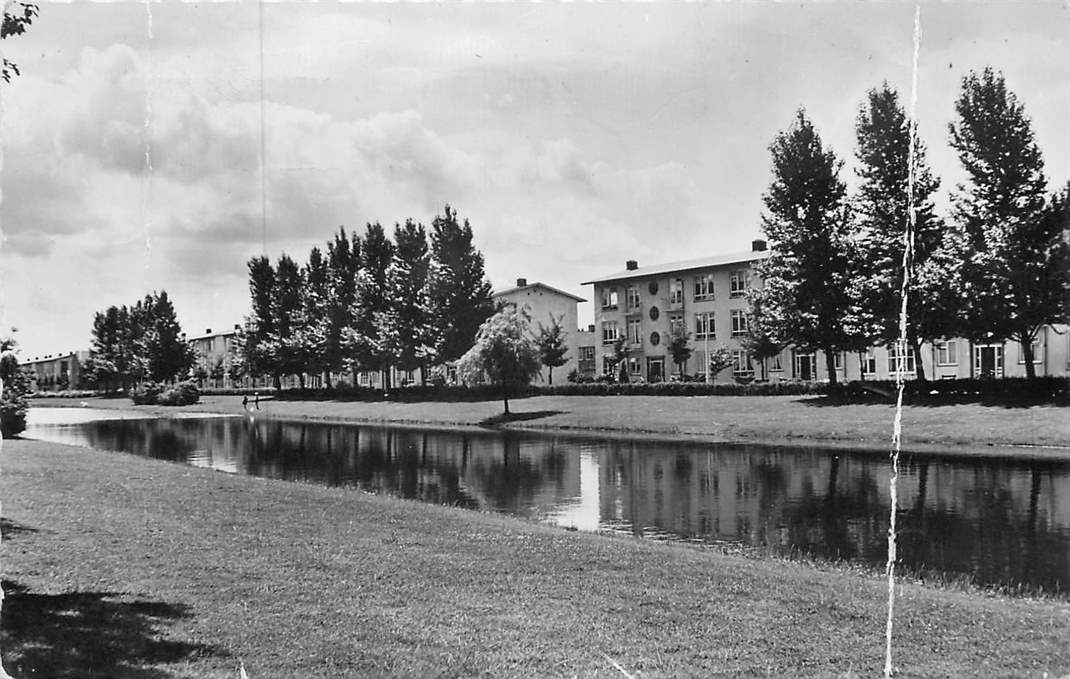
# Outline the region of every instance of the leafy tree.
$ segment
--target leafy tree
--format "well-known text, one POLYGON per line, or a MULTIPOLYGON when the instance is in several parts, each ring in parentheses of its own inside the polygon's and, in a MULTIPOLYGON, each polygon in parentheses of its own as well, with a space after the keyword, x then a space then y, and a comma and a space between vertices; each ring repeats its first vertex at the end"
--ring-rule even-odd
POLYGON ((472 230, 467 220, 462 224, 458 223, 457 212, 446 205, 444 215, 434 217, 430 234, 431 246, 431 260, 428 287, 435 338, 435 358, 442 363, 456 360, 472 346, 478 328, 494 311, 490 285, 485 276, 483 255, 474 247, 472 230))
POLYGON ((243 373, 253 377, 268 374, 274 375, 276 386, 280 383, 278 372, 277 346, 273 339, 275 335, 275 324, 272 306, 275 284, 275 271, 267 257, 259 256, 250 259, 247 265, 249 272, 249 285, 251 300, 251 314, 245 321, 235 340, 236 344, 237 364, 241 366, 243 373))
POLYGON ((627 364, 629 345, 625 336, 621 335, 615 340, 609 353, 606 357, 611 364, 613 369, 617 372, 619 382, 624 383, 629 382, 629 376, 627 368, 627 364))
POLYGON ((388 288, 388 271, 394 257, 394 246, 379 223, 368 223, 362 243, 362 267, 357 278, 356 289, 356 299, 352 311, 355 324, 346 333, 347 343, 351 350, 354 373, 358 369, 383 371, 384 385, 389 388, 389 369, 391 356, 386 349, 384 340, 380 333, 382 316, 390 311, 391 303, 388 288))
POLYGON ((102 312, 97 312, 94 316, 90 356, 83 368, 83 375, 88 382, 94 384, 108 392, 113 392, 121 387, 127 371, 124 357, 123 344, 125 336, 126 316, 126 308, 120 309, 114 305, 102 312))
MULTIPOLYGON (((909 325, 907 339, 913 351, 919 379, 925 379, 920 343, 944 336, 948 330, 945 320, 955 313, 938 305, 945 297, 919 285, 918 271, 927 265, 942 241, 943 225, 935 213, 932 197, 940 185, 925 161, 925 148, 904 112, 897 92, 885 82, 881 87, 870 91, 856 119, 858 176, 860 183, 853 205, 857 228, 859 249, 854 280, 860 284, 860 311, 863 317, 856 332, 861 346, 843 348, 861 350, 875 341, 885 345, 898 340, 905 242, 904 235, 912 209, 914 214, 911 268, 907 293, 909 325), (913 169, 910 152, 912 141, 914 146, 913 169), (914 188, 908 190, 912 170, 914 188)), ((934 269, 924 280, 929 281, 937 273, 934 269)))
POLYGON ((717 345, 711 351, 707 359, 707 369, 711 377, 711 381, 715 381, 716 375, 734 364, 732 352, 726 345, 717 345))
POLYGON ((1035 377, 1032 343, 1042 325, 1062 321, 1068 259, 1065 234, 1048 203, 1043 159, 1023 104, 1007 89, 1003 75, 988 67, 980 73, 972 72, 963 78, 961 95, 956 102, 957 120, 949 124, 951 143, 966 171, 968 183, 958 185, 954 200, 954 225, 956 232, 952 242, 961 260, 958 282, 963 295, 962 334, 974 341, 1017 340, 1021 345, 1028 378, 1035 377))
POLYGON ((679 376, 682 382, 684 375, 684 365, 690 358, 693 352, 690 342, 691 336, 689 332, 679 327, 672 335, 668 344, 668 349, 673 361, 677 367, 679 376))
MULTIPOLYGON (((23 34, 38 14, 38 8, 36 4, 21 2, 6 3, 4 8, 2 26, 0 26, 0 39, 6 39, 11 36, 23 34)), ((21 74, 17 64, 3 57, 0 75, 4 81, 9 83, 13 77, 21 74)))
POLYGON ((10 438, 22 432, 26 425, 26 417, 29 407, 27 396, 30 391, 30 378, 20 366, 15 354, 16 342, 10 338, 0 339, 0 438, 10 438))
POLYGON ((282 385, 279 379, 280 374, 299 375, 300 387, 304 388, 304 370, 306 363, 306 349, 301 331, 305 326, 303 299, 304 283, 299 266, 293 259, 283 253, 276 262, 274 290, 271 308, 274 327, 273 339, 277 349, 276 362, 276 389, 282 385))
POLYGON ((344 228, 340 228, 332 241, 328 243, 327 260, 329 280, 327 306, 327 323, 324 342, 324 359, 329 378, 329 372, 340 372, 346 367, 350 357, 345 340, 348 331, 354 324, 354 312, 357 296, 357 284, 361 263, 361 242, 357 234, 347 235, 344 228))
POLYGON ((383 343, 384 353, 392 357, 395 364, 402 370, 422 369, 422 377, 426 383, 427 363, 433 351, 433 342, 427 291, 427 284, 429 268, 429 250, 425 227, 409 219, 403 226, 397 224, 395 228, 393 258, 387 270, 387 309, 377 317, 377 332, 383 343))
POLYGON ((568 360, 567 334, 560 324, 564 316, 554 317, 551 313, 549 326, 540 325, 536 339, 541 363, 548 367, 548 384, 552 385, 552 368, 563 366, 568 360))
POLYGON ((858 307, 850 293, 853 270, 848 211, 845 202, 846 187, 838 176, 842 163, 831 150, 826 150, 804 111, 800 109, 793 124, 787 131, 779 133, 770 147, 773 163, 773 180, 763 199, 765 210, 762 216, 763 228, 773 251, 758 267, 765 286, 758 292, 775 342, 796 345, 806 350, 821 349, 825 352, 830 383, 836 383, 834 352, 859 341, 850 332, 847 319, 858 307))
POLYGON ((540 369, 539 351, 530 329, 530 318, 525 310, 510 305, 502 308, 480 326, 473 347, 458 360, 458 371, 466 381, 478 381, 480 374, 484 375, 502 390, 505 414, 509 414, 509 396, 528 384, 540 369))
POLYGON ((784 346, 773 339, 775 330, 769 328, 769 320, 763 312, 761 294, 753 290, 748 299, 750 307, 748 317, 747 334, 741 338, 740 343, 743 349, 749 353, 753 358, 759 361, 762 367, 762 380, 767 379, 766 364, 767 360, 774 357, 782 351, 784 346))
POLYGON ((295 332, 300 349, 301 367, 302 372, 315 373, 322 373, 328 386, 330 381, 326 351, 329 317, 330 277, 329 264, 318 247, 313 247, 301 275, 303 285, 301 289, 302 307, 302 324, 295 332))
POLYGON ((195 361, 194 351, 184 337, 173 306, 166 292, 162 291, 145 298, 143 330, 141 346, 149 378, 157 382, 167 382, 187 372, 195 361))

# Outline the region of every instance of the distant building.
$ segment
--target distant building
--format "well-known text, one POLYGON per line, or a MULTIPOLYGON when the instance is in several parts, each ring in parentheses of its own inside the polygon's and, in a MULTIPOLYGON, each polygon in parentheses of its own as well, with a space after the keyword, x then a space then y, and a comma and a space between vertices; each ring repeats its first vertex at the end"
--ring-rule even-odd
POLYGON ((205 329, 205 334, 191 338, 187 340, 194 351, 195 361, 193 368, 194 374, 201 371, 207 376, 203 381, 202 386, 217 388, 228 388, 241 385, 235 385, 231 377, 231 368, 233 364, 233 350, 235 337, 239 326, 235 325, 233 330, 213 332, 211 328, 205 329))
POLYGON ((64 354, 49 355, 22 362, 22 366, 29 369, 31 373, 31 388, 35 391, 54 391, 75 390, 85 388, 82 376, 83 366, 90 356, 90 351, 75 351, 64 354))
MULTIPOLYGON (((567 374, 578 367, 580 340, 581 333, 578 329, 578 319, 577 304, 586 300, 576 295, 555 288, 540 282, 528 283, 526 278, 518 278, 514 287, 495 292, 492 296, 496 304, 513 304, 520 308, 526 306, 531 316, 533 330, 537 332, 540 326, 548 327, 556 320, 566 333, 567 361, 564 365, 553 369, 554 383, 565 383, 567 374)), ((548 369, 544 366, 534 381, 538 384, 546 384, 549 378, 548 369)))
MULTIPOLYGON (((748 334, 748 290, 762 285, 754 266, 769 255, 764 240, 754 240, 750 252, 708 257, 641 268, 635 260, 628 261, 624 270, 583 283, 594 286, 595 322, 594 358, 596 371, 607 374, 614 372, 611 357, 617 338, 626 337, 628 371, 631 378, 655 382, 667 379, 676 370, 667 346, 675 329, 682 328, 690 332, 692 355, 684 365, 684 375, 704 378, 707 350, 723 344, 732 352, 732 365, 717 375, 716 379, 825 380, 829 377, 823 351, 804 351, 789 347, 776 356, 759 362, 750 357, 740 342, 748 334)), ((922 344, 921 357, 925 376, 933 379, 1026 376, 1021 348, 1017 342, 976 343, 960 338, 922 344)), ((875 346, 862 353, 839 352, 832 357, 838 380, 895 379, 900 361, 896 346, 875 346)), ((1065 324, 1041 327, 1034 342, 1034 362, 1037 375, 1070 375, 1070 335, 1065 324)), ((916 357, 908 351, 902 366, 905 378, 915 378, 916 357)))

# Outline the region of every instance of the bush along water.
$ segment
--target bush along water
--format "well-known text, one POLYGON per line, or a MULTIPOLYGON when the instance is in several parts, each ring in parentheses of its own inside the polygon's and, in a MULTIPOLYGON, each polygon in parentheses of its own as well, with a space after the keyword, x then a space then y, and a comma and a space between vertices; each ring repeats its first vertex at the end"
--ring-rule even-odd
POLYGON ((135 405, 155 405, 176 406, 196 404, 199 400, 200 393, 194 381, 188 380, 169 387, 153 382, 142 383, 130 390, 129 395, 135 405))
POLYGON ((25 429, 27 412, 29 407, 27 396, 30 390, 30 381, 28 377, 18 364, 17 358, 11 353, 4 353, 0 360, 0 378, 3 384, 3 388, 0 394, 0 433, 5 439, 21 433, 25 429))

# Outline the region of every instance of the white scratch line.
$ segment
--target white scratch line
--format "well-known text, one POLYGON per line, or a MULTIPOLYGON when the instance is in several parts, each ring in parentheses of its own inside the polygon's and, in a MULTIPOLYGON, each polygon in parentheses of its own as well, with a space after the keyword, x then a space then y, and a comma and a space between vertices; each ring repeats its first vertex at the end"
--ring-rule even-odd
POLYGON ((905 383, 908 313, 908 291, 913 255, 913 245, 916 215, 914 205, 916 116, 918 65, 921 33, 920 14, 920 4, 915 4, 914 35, 910 111, 908 123, 909 147, 908 157, 907 212, 908 217, 904 235, 903 272, 899 321, 900 334, 896 368, 897 396, 892 440, 893 448, 891 455, 892 471, 889 483, 890 493, 890 520, 888 532, 888 550, 886 566, 887 586, 888 592, 884 678, 889 679, 893 674, 892 652, 893 628, 894 624, 896 539, 897 486, 901 448, 902 406, 905 383))
POLYGON ((603 652, 602 654, 609 663, 628 679, 635 679, 635 677, 624 669, 623 667, 607 654, 603 652))
POLYGON ((147 39, 148 37, 145 82, 145 121, 144 125, 145 139, 145 161, 146 177, 143 192, 143 213, 144 221, 143 230, 145 249, 145 269, 149 268, 151 261, 151 231, 152 223, 150 215, 151 207, 153 167, 152 159, 151 128, 153 112, 151 103, 152 93, 152 42, 154 38, 153 27, 153 17, 151 7, 151 0, 145 0, 147 39))

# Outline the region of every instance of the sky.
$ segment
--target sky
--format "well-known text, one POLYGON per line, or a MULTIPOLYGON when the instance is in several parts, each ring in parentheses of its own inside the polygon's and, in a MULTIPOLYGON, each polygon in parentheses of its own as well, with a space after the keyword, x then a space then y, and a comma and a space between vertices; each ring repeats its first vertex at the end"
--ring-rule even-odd
MULTIPOLYGON (((189 336, 231 327, 250 311, 246 263, 252 256, 289 254, 300 261, 342 227, 359 232, 376 220, 389 229, 409 217, 428 225, 447 203, 470 221, 494 288, 507 288, 520 276, 590 298, 581 282, 622 269, 627 258, 645 265, 746 250, 761 233, 762 194, 771 182, 769 144, 803 106, 824 140, 846 162, 840 176, 853 184, 854 120, 868 90, 888 81, 910 102, 915 5, 904 3, 415 3, 166 2, 41 3, 40 15, 26 34, 0 44, 23 75, 1 87, 0 328, 16 327, 23 358, 90 348, 93 313, 166 289, 189 336)), ((1030 116, 1052 190, 1070 179, 1070 3, 922 2, 917 117, 931 166, 942 181, 939 207, 963 176, 947 137, 963 75, 990 65, 1000 70, 1030 116)), ((580 308, 580 325, 594 322, 589 302, 580 308)))

